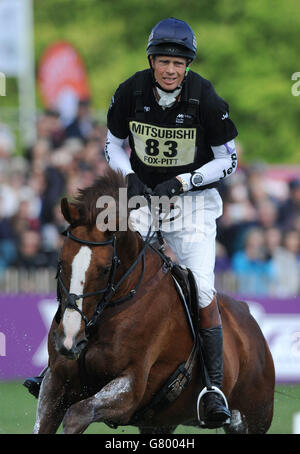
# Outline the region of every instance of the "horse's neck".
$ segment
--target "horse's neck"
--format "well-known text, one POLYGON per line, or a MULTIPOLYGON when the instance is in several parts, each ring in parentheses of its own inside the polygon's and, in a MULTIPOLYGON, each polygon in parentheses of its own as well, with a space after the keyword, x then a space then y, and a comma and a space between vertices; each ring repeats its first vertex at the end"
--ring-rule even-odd
POLYGON ((128 267, 136 260, 140 251, 142 247, 142 240, 139 234, 136 232, 130 230, 125 234, 123 235, 119 244, 118 243, 117 251, 118 255, 121 260, 121 263, 128 267))

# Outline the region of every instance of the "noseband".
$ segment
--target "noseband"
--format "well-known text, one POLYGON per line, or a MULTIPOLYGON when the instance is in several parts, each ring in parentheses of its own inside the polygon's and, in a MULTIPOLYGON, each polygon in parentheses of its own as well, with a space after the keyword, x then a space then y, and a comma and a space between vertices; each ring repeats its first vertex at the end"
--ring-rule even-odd
POLYGON ((103 289, 79 295, 73 293, 69 293, 63 281, 61 274, 61 263, 59 262, 56 276, 58 285, 57 286, 57 296, 60 303, 61 303, 61 289, 66 297, 66 308, 67 308, 77 311, 80 315, 85 324, 85 329, 87 337, 90 337, 91 333, 104 309, 109 306, 114 306, 122 303, 133 297, 136 293, 143 279, 145 270, 145 250, 149 243, 146 239, 142 248, 133 264, 130 267, 117 283, 114 282, 117 269, 120 264, 120 260, 117 255, 116 250, 116 237, 114 234, 108 241, 99 242, 95 242, 81 239, 73 235, 69 228, 61 234, 72 240, 83 245, 90 246, 102 246, 113 245, 113 256, 107 286, 103 289), (117 291, 128 276, 129 276, 141 259, 142 261, 142 269, 141 274, 135 288, 130 291, 127 295, 117 300, 111 301, 117 291), (96 309, 91 319, 89 321, 77 304, 78 300, 93 296, 97 296, 102 294, 102 297, 97 304, 96 309))

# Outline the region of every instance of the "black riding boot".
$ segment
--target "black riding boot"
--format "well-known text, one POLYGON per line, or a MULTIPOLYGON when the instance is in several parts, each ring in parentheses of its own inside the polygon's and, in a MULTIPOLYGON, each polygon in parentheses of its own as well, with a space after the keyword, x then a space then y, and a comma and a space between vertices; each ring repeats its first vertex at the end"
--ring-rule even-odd
POLYGON ((26 379, 23 383, 23 385, 27 388, 28 388, 29 393, 30 393, 37 398, 38 398, 41 385, 43 379, 46 372, 48 368, 48 366, 42 370, 41 374, 37 377, 31 377, 26 379))
MULTIPOLYGON (((202 341, 204 361, 211 384, 221 390, 223 373, 222 374, 223 364, 222 358, 223 348, 223 340, 222 325, 210 328, 204 328, 200 329, 200 334, 202 341)), ((206 425, 212 428, 221 427, 228 418, 230 418, 230 413, 222 396, 219 392, 210 391, 203 395, 203 419, 206 425)))

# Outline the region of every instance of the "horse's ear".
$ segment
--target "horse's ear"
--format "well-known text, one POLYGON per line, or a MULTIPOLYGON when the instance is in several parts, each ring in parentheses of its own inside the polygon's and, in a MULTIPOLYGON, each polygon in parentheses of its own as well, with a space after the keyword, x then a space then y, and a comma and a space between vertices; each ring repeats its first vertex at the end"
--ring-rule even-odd
POLYGON ((80 219, 80 214, 77 208, 73 205, 67 201, 67 198, 63 198, 61 201, 61 211, 66 221, 70 224, 72 224, 80 219))

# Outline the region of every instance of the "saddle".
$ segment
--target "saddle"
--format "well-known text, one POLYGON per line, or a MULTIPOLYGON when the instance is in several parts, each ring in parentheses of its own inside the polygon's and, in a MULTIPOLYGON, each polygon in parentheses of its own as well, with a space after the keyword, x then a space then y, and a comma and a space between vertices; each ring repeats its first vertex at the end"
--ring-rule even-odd
POLYGON ((190 269, 175 262, 163 252, 163 238, 160 234, 158 245, 150 245, 151 249, 155 251, 160 256, 164 263, 164 267, 170 270, 174 283, 176 289, 184 306, 189 325, 194 338, 199 329, 198 306, 198 293, 194 275, 190 269))

